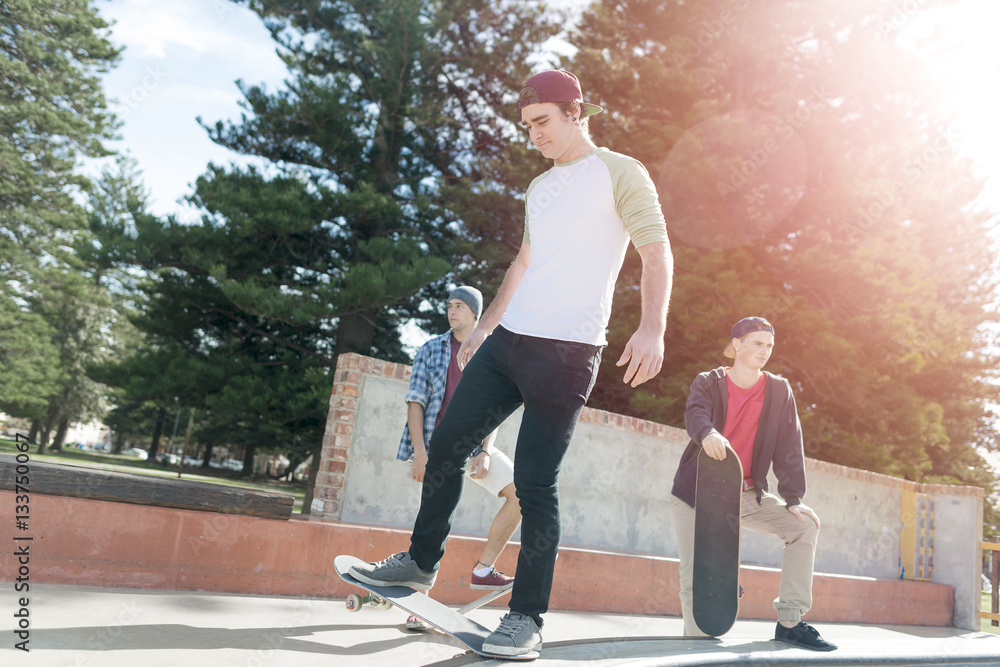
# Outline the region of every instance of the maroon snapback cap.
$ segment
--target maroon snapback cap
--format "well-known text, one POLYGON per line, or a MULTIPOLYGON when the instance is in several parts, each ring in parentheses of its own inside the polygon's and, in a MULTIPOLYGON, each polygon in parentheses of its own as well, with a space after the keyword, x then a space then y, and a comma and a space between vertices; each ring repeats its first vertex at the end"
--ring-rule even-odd
POLYGON ((549 70, 535 75, 530 78, 525 82, 518 99, 518 110, 531 104, 542 103, 553 103, 578 101, 583 109, 583 118, 603 111, 603 107, 582 101, 582 94, 579 82, 576 76, 566 70, 549 70))

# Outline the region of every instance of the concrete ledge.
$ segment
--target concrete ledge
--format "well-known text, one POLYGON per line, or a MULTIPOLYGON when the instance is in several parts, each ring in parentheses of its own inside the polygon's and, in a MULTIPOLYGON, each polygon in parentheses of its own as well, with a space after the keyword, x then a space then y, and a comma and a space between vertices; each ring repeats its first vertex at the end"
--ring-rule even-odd
MULTIPOLYGON (((197 590, 260 595, 337 598, 356 591, 332 572, 332 559, 343 552, 373 561, 407 548, 410 531, 303 519, 277 520, 37 494, 32 493, 30 531, 16 531, 12 514, 4 523, 0 540, 11 545, 12 536, 31 537, 30 581, 44 583, 174 590, 197 590)), ((551 609, 680 616, 676 559, 563 547, 556 565, 556 583, 551 600, 551 609)), ((951 626, 954 595, 951 587, 940 584, 817 574, 814 581, 814 604, 809 621, 936 626, 951 626)), ((483 546, 483 538, 452 536, 433 595, 445 604, 464 604, 479 596, 467 585, 470 571, 483 546)), ((779 572, 768 568, 744 567, 742 581, 747 593, 741 604, 741 619, 774 619, 772 601, 778 590, 779 572)), ((515 570, 517 546, 513 543, 502 554, 497 568, 509 573, 515 570)), ((18 574, 14 558, 0 561, 0 577, 11 582, 18 574)), ((0 504, 13 508, 15 494, 0 490, 0 504)), ((506 597, 494 604, 506 606, 506 597)))
POLYGON ((295 498, 289 495, 272 493, 205 482, 171 478, 161 478, 128 473, 40 462, 30 463, 30 483, 19 490, 17 469, 18 465, 13 457, 0 456, 0 489, 22 493, 26 492, 117 502, 280 519, 290 518, 295 498))

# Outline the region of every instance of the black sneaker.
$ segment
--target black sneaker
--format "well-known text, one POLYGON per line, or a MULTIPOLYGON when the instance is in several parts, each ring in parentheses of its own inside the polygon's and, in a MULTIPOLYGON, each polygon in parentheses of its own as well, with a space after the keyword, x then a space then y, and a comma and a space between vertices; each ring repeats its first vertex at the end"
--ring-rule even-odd
POLYGON ((797 625, 789 629, 777 622, 774 640, 787 643, 800 648, 817 651, 832 651, 837 649, 836 645, 824 640, 814 628, 801 620, 797 625))

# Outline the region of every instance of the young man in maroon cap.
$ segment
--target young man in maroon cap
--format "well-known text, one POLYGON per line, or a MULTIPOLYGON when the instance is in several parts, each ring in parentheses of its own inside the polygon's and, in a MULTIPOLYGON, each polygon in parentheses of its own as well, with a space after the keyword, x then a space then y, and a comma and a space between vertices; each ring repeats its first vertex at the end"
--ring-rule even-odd
POLYGON ((634 159, 595 146, 590 138, 587 118, 602 108, 583 102, 578 80, 570 72, 551 70, 529 78, 519 95, 520 118, 532 142, 554 166, 531 182, 525 197, 526 220, 522 245, 490 307, 460 349, 458 359, 465 371, 448 409, 431 438, 422 496, 409 551, 351 571, 353 576, 368 583, 428 588, 433 584, 462 487, 462 468, 479 441, 523 404, 524 410, 514 458, 514 479, 522 516, 521 544, 509 612, 483 646, 485 652, 507 657, 530 655, 541 647, 542 614, 547 611, 561 529, 557 488, 558 474, 580 413, 596 380, 615 284, 630 240, 642 259, 642 321, 620 355, 618 366, 628 364, 623 380, 634 387, 657 375, 662 365, 667 308, 672 282, 672 256, 655 187, 644 167, 634 159))
MULTIPOLYGON (((482 314, 484 298, 476 287, 462 285, 451 291, 446 305, 450 330, 422 344, 414 358, 409 389, 404 398, 407 404, 407 421, 398 449, 397 460, 411 461, 411 478, 419 483, 423 483, 427 460, 427 443, 445 413, 462 375, 457 360, 460 345, 473 330, 482 314)), ((494 565, 500 554, 520 524, 520 511, 516 497, 513 474, 513 462, 494 443, 496 431, 487 435, 471 456, 467 464, 467 476, 489 493, 504 500, 490 527, 485 545, 469 576, 470 588, 474 590, 497 590, 508 586, 514 579, 495 569, 494 565)), ((425 630, 431 627, 412 614, 406 621, 406 628, 413 630, 425 630)))
POLYGON ((774 603, 778 618, 774 639, 812 650, 829 651, 837 648, 800 619, 811 607, 814 556, 820 521, 814 511, 800 502, 806 489, 802 433, 790 384, 784 378, 762 371, 774 347, 774 327, 762 317, 746 317, 733 325, 730 341, 723 352, 734 364, 699 374, 692 384, 685 412, 685 425, 691 441, 683 454, 674 479, 672 505, 680 563, 680 595, 686 636, 704 636, 692 618, 695 503, 695 483, 698 452, 703 448, 710 457, 720 460, 735 454, 740 458, 744 474, 741 517, 743 527, 784 540, 779 596, 774 603), (773 466, 781 498, 769 492, 767 473, 773 466))

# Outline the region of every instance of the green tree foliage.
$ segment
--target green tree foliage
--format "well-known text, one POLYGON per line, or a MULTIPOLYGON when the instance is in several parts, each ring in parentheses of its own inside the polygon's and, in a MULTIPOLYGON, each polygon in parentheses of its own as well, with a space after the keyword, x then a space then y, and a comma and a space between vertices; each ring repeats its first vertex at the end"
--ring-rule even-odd
POLYGON ((44 452, 53 428, 57 429, 52 447, 61 449, 70 422, 80 421, 87 422, 102 416, 105 408, 103 398, 107 388, 89 377, 87 370, 90 365, 101 362, 109 353, 105 338, 111 313, 111 305, 109 299, 78 272, 68 271, 58 276, 59 282, 52 287, 42 286, 34 309, 49 322, 53 332, 52 340, 58 351, 59 379, 56 392, 50 396, 38 440, 40 451, 44 452))
POLYGON ((131 355, 96 370, 97 377, 122 390, 117 410, 123 427, 133 423, 139 407, 147 401, 172 412, 177 404, 205 411, 196 436, 201 440, 242 445, 252 454, 256 448, 275 448, 302 436, 313 442, 321 440, 331 382, 331 316, 353 279, 349 270, 338 273, 331 265, 331 226, 322 223, 324 202, 306 180, 289 175, 267 179, 255 170, 226 172, 214 167, 197 182, 192 201, 207 211, 199 224, 183 225, 170 218, 164 222, 139 210, 130 213, 126 224, 106 224, 99 227, 95 261, 121 272, 125 269, 143 272, 142 301, 132 321, 143 336, 131 355))
POLYGON ((272 94, 259 87, 242 85, 247 112, 239 124, 217 123, 211 130, 212 139, 234 150, 265 158, 310 180, 322 205, 315 220, 328 226, 329 241, 321 248, 332 263, 337 290, 329 302, 336 317, 333 355, 351 351, 403 360, 401 353, 380 347, 399 338, 394 326, 413 317, 422 318, 421 301, 442 299, 446 272, 465 269, 472 245, 496 229, 494 205, 510 211, 513 200, 502 195, 510 183, 501 178, 513 128, 507 115, 512 99, 511 92, 528 73, 528 57, 555 29, 535 4, 488 0, 406 0, 374 1, 252 0, 247 4, 265 20, 292 75, 285 89, 272 94), (479 195, 476 202, 450 195, 472 189, 479 195))
POLYGON ((89 2, 78 0, 13 1, 0 3, 0 357, 0 404, 13 415, 33 418, 45 439, 53 426, 59 425, 58 443, 71 418, 92 416, 98 409, 98 390, 86 377, 82 366, 97 343, 95 324, 101 301, 83 283, 72 248, 85 228, 85 213, 75 197, 90 184, 75 170, 77 157, 105 155, 101 141, 110 137, 112 124, 99 83, 99 75, 115 63, 119 52, 107 41, 107 26, 89 2))
POLYGON ((116 62, 119 52, 107 41, 107 25, 85 0, 14 0, 0 4, 0 272, 4 277, 4 296, 31 290, 31 273, 42 259, 58 253, 72 231, 83 228, 82 208, 73 200, 73 193, 87 187, 89 181, 74 171, 78 155, 94 157, 106 154, 101 141, 110 137, 112 123, 98 77, 116 62))
MULTIPOLYGON (((953 116, 921 59, 921 49, 902 46, 897 29, 909 19, 888 1, 795 2, 610 0, 594 4, 571 39, 580 49, 570 64, 597 103, 606 103, 610 113, 593 122, 598 143, 642 159, 657 180, 675 252, 676 277, 667 337, 667 356, 662 376, 636 393, 623 390, 610 353, 592 404, 682 426, 685 395, 695 374, 726 362, 721 355, 732 322, 751 313, 772 319, 778 335, 770 369, 785 375, 795 386, 809 456, 916 480, 966 483, 989 487, 992 482, 974 448, 992 428, 986 406, 997 399, 994 356, 985 325, 994 318, 996 263, 990 251, 990 214, 974 206, 982 185, 957 150, 963 138, 954 131, 953 116)), ((638 320, 637 268, 632 261, 622 274, 611 333, 612 348, 621 347, 638 320)))
POLYGON ((145 292, 153 283, 142 269, 132 265, 129 253, 137 233, 136 220, 148 218, 148 198, 136 160, 122 154, 101 170, 100 177, 94 181, 87 204, 89 234, 77 244, 77 256, 84 265, 85 274, 99 292, 110 301, 102 326, 103 356, 91 360, 86 369, 88 375, 105 388, 109 410, 103 420, 114 435, 114 447, 120 451, 126 437, 138 444, 151 433, 150 458, 155 456, 169 408, 174 408, 175 397, 159 378, 157 369, 134 364, 136 353, 148 347, 142 333, 133 325, 133 319, 139 317, 146 302, 145 292))
POLYGON ((0 302, 0 410, 22 418, 39 419, 44 416, 48 396, 56 393, 59 374, 57 363, 58 351, 52 341, 52 329, 43 317, 35 313, 27 312, 13 300, 2 298, 0 302))

